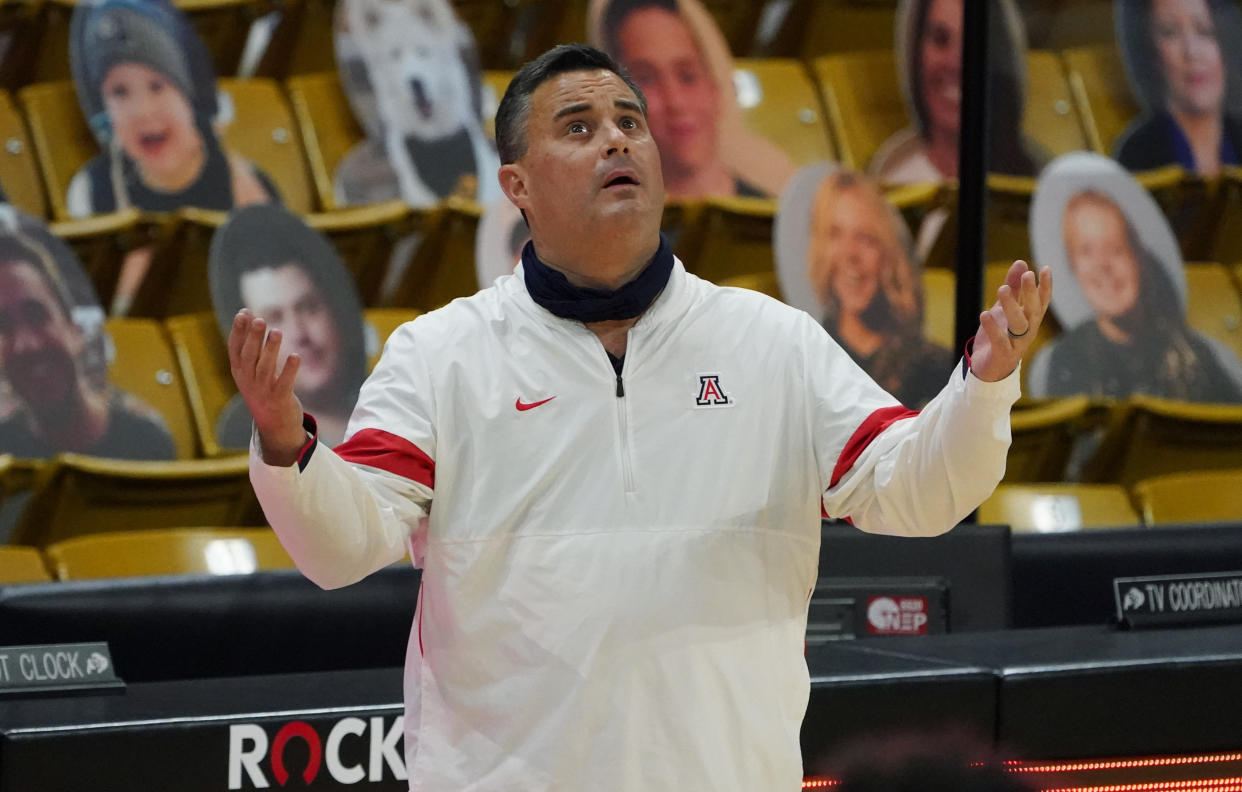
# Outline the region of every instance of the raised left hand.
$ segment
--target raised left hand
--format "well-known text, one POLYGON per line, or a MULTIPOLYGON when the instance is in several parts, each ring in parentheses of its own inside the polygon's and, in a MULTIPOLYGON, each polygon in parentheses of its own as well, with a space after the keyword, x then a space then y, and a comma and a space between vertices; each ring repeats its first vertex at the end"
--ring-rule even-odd
POLYGON ((1005 284, 999 287, 996 302, 980 315, 980 326, 975 338, 971 359, 971 370, 978 379, 991 382, 1001 380, 1014 371, 1035 337, 1046 313, 1052 295, 1052 277, 1050 269, 1046 267, 1041 270, 1038 278, 1024 261, 1016 261, 1007 273, 1005 284))

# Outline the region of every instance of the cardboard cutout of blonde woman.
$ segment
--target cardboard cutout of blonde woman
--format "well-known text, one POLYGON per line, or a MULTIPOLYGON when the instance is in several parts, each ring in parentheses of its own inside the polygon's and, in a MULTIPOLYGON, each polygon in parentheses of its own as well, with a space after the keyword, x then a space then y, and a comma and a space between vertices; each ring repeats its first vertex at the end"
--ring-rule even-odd
POLYGON ((141 401, 106 384, 108 340, 103 325, 104 313, 85 273, 72 250, 36 220, 7 205, 0 205, 0 414, 0 454, 39 459, 66 452, 125 459, 175 459, 175 445, 161 418, 141 401))
POLYGON ((921 407, 941 390, 954 359, 951 351, 926 339, 922 334, 924 299, 921 265, 914 252, 912 239, 898 211, 886 201, 873 180, 825 162, 800 169, 782 196, 774 230, 778 278, 786 302, 811 314, 873 379, 909 408, 921 407))
POLYGON ((496 175, 500 162, 483 126, 481 74, 476 46, 468 27, 460 21, 447 0, 343 0, 337 5, 335 39, 345 92, 368 138, 341 162, 334 178, 338 199, 345 205, 401 196, 411 206, 429 206, 451 195, 487 202, 502 197, 496 175), (386 157, 391 176, 375 160, 380 150, 386 157), (397 195, 387 195, 395 176, 397 195), (379 174, 380 185, 369 184, 370 177, 379 174))
POLYGON ((152 211, 172 211, 186 206, 222 210, 253 203, 280 199, 274 185, 263 172, 236 153, 225 150, 217 136, 216 123, 224 121, 207 50, 181 12, 165 0, 102 0, 78 4, 71 19, 70 48, 73 75, 81 108, 102 150, 73 177, 66 198, 71 215, 81 217, 131 207, 152 211))
MULTIPOLYGON (((235 210, 213 236, 209 260, 209 274, 212 302, 222 337, 227 339, 235 314, 244 306, 267 321, 270 327, 283 331, 280 365, 293 352, 302 358, 293 390, 316 421, 320 438, 331 445, 340 443, 366 373, 367 354, 361 302, 348 272, 331 243, 297 217, 277 205, 258 205, 235 210)), ((245 448, 249 442, 252 418, 239 394, 225 406, 216 422, 217 443, 226 448, 245 448)))
MULTIPOLYGON (((964 0, 900 0, 897 13, 895 39, 901 88, 911 126, 892 135, 874 154, 868 168, 868 174, 886 184, 911 183, 935 183, 957 180, 961 97, 961 68, 964 0)), ((988 165, 989 172, 1026 176, 1036 176, 1045 157, 1021 130, 1026 97, 1026 41, 1022 21, 1012 0, 996 0, 989 15, 990 105, 992 116, 988 165)))
POLYGON ((1174 164, 1209 177, 1216 174, 1223 165, 1239 165, 1242 150, 1242 14, 1232 0, 1116 0, 1114 7, 1117 37, 1132 92, 1144 111, 1114 143, 1114 157, 1130 170, 1144 170, 1174 164))
POLYGON ((608 52, 629 70, 648 101, 648 121, 660 152, 666 193, 673 199, 691 199, 711 195, 777 196, 797 169, 791 158, 771 141, 747 129, 735 95, 732 58, 724 36, 700 0, 591 0, 589 29, 592 43, 608 52))
POLYGON ((1115 161, 1097 154, 1078 152, 1057 158, 1041 175, 1031 210, 1030 235, 1036 265, 1050 267, 1054 276, 1051 308, 1065 332, 1038 352, 1031 365, 1028 381, 1030 393, 1037 397, 1079 394, 1103 398, 1122 398, 1138 393, 1188 401, 1215 402, 1242 402, 1242 365, 1228 347, 1191 329, 1186 322, 1187 292, 1183 264, 1176 238, 1152 196, 1115 161))

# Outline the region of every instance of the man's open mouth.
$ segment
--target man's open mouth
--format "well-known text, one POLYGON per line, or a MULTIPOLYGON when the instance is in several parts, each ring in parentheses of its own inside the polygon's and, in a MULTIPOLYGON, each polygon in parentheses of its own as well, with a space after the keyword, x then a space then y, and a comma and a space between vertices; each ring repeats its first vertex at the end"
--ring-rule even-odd
POLYGON ((619 174, 612 177, 605 182, 604 187, 608 188, 617 186, 628 185, 638 186, 639 182, 633 177, 626 174, 619 174))

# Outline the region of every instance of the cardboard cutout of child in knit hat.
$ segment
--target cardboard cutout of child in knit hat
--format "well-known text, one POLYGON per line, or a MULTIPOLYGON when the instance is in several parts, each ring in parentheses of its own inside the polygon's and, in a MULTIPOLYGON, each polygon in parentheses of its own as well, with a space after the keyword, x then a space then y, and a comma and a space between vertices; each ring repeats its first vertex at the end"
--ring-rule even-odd
POLYGON ((75 174, 66 197, 70 213, 79 217, 132 207, 152 211, 171 211, 186 206, 219 210, 280 199, 270 178, 236 153, 224 150, 214 128, 219 112, 215 80, 205 48, 182 14, 166 0, 104 0, 79 4, 72 19, 70 49, 74 78, 82 110, 103 151, 75 174))

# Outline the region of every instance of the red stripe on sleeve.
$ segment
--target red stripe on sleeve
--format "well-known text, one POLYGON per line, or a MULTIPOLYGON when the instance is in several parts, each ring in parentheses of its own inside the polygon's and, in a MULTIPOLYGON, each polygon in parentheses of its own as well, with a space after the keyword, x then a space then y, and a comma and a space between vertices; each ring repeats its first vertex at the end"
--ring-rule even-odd
POLYGON ((377 468, 414 481, 434 489, 435 463, 427 454, 406 439, 380 429, 362 429, 333 450, 345 461, 377 468))
POLYGON ((877 409, 866 418, 845 445, 832 473, 829 489, 835 486, 861 455, 873 440, 882 432, 897 421, 917 415, 917 411, 910 410, 900 405, 877 409))

